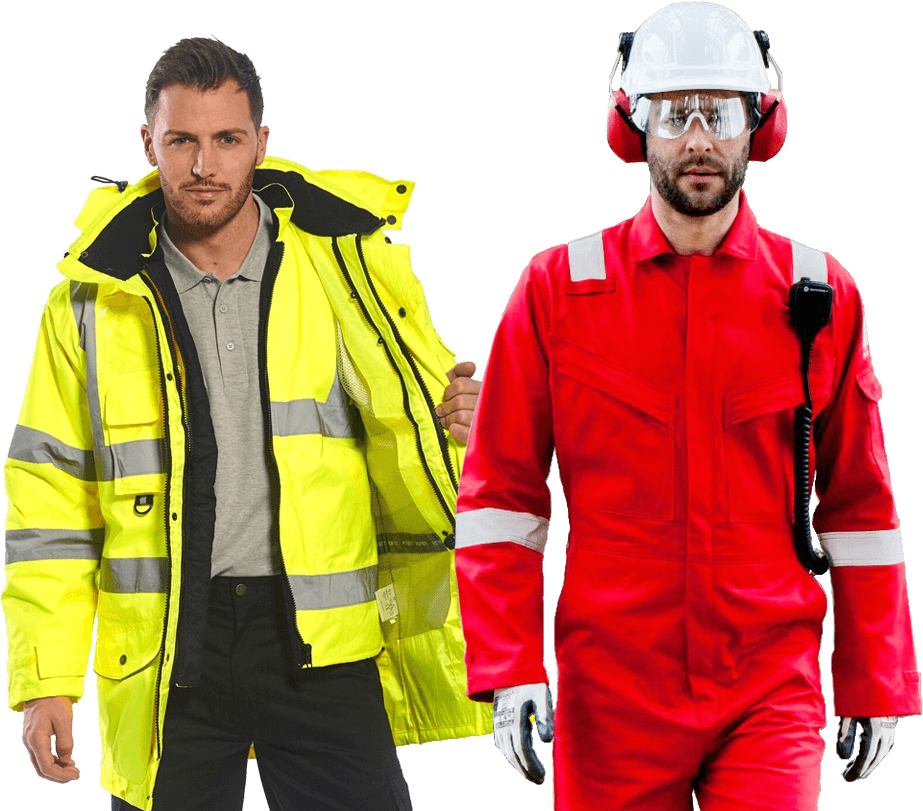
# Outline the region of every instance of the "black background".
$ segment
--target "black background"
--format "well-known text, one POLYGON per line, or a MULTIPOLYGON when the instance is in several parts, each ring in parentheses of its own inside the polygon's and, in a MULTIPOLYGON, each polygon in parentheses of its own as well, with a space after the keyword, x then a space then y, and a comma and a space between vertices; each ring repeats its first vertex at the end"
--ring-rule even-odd
MULTIPOLYGON (((356 168, 418 182, 403 230, 391 239, 413 244, 414 269, 423 282, 437 328, 458 357, 484 368, 497 322, 522 268, 536 252, 631 217, 643 206, 649 190, 647 166, 622 164, 610 151, 603 134, 607 100, 603 87, 612 68, 618 32, 637 28, 658 5, 645 3, 613 8, 607 18, 564 12, 505 23, 446 7, 441 21, 394 11, 383 17, 342 6, 336 19, 275 7, 263 21, 213 16, 207 25, 163 22, 170 9, 153 12, 151 27, 126 33, 112 22, 28 39, 31 55, 7 73, 7 222, 6 415, 11 435, 42 305, 60 276, 54 266, 77 233, 72 225, 96 174, 134 182, 149 171, 140 141, 144 82, 159 54, 182 35, 214 35, 252 57, 263 80, 270 152, 315 168, 356 168)), ((915 211, 899 189, 913 182, 911 129, 899 106, 901 87, 893 83, 895 54, 906 54, 909 43, 889 39, 887 53, 850 18, 824 19, 774 7, 744 12, 749 25, 766 29, 783 73, 790 132, 781 154, 766 164, 751 164, 744 190, 761 225, 833 254, 854 275, 865 302, 873 356, 885 393, 881 406, 913 594, 920 592, 917 517, 910 508, 911 381, 918 373, 918 340, 909 323, 916 299, 915 211)), ((498 807, 512 801, 538 809, 551 806, 551 780, 540 788, 524 782, 486 737, 399 749, 416 810, 452 805, 498 807)), ((829 716, 821 808, 862 807, 916 784, 908 756, 919 749, 914 719, 900 723, 895 751, 869 780, 845 787, 833 748, 835 721, 829 716)), ((25 750, 5 761, 37 803, 88 800, 97 808, 109 807, 98 785, 99 747, 92 673, 84 700, 75 708, 76 760, 84 775, 76 785, 52 786, 33 775, 25 750)), ((566 508, 555 468, 551 477, 554 518, 545 562, 548 632, 561 583, 567 530, 566 508)), ((255 765, 251 765, 247 809, 264 807, 255 765)), ((830 613, 820 662, 829 706, 830 613)), ((6 741, 17 741, 20 716, 7 714, 6 741)), ((550 770, 552 747, 538 743, 541 757, 550 770)), ((555 666, 550 641, 545 656, 553 679, 555 666)))

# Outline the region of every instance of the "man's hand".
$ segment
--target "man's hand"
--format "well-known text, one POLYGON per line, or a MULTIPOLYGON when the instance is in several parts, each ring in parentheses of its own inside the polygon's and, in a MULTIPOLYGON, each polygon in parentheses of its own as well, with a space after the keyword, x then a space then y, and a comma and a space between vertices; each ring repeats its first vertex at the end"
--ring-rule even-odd
POLYGON ((73 748, 72 725, 73 713, 71 699, 59 696, 34 699, 24 703, 23 742, 29 752, 35 770, 41 777, 55 782, 66 783, 79 777, 79 772, 71 755, 73 748), (55 755, 51 750, 51 736, 55 736, 55 755))
POLYGON ((837 741, 837 754, 842 759, 847 759, 853 754, 857 725, 863 726, 857 755, 848 765, 843 775, 847 782, 867 777, 884 758, 893 746, 898 717, 881 717, 861 718, 841 717, 837 741))
POLYGON ((472 378, 477 366, 472 362, 461 362, 446 373, 451 384, 445 390, 443 403, 437 406, 435 411, 443 427, 448 429, 451 436, 463 444, 467 443, 478 395, 481 388, 481 382, 472 378))
POLYGON ((554 732, 552 700, 549 687, 544 682, 495 690, 493 715, 495 744, 517 771, 533 783, 542 784, 546 771, 534 752, 531 733, 533 725, 529 715, 534 715, 539 737, 546 743, 552 741, 554 732))

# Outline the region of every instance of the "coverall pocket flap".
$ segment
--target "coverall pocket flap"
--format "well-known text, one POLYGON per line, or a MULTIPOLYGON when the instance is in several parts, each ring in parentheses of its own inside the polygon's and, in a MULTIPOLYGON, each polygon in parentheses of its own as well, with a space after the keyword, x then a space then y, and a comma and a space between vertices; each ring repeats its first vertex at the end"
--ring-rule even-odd
POLYGON ((554 339, 554 347, 557 358, 557 368, 560 373, 594 389, 607 396, 617 400, 666 426, 672 426, 674 412, 672 400, 667 394, 633 373, 619 368, 610 361, 562 339, 554 339))
POLYGON ((728 392, 725 397, 725 423, 731 426, 764 415, 795 408, 805 402, 803 384, 797 374, 773 379, 740 389, 728 392))

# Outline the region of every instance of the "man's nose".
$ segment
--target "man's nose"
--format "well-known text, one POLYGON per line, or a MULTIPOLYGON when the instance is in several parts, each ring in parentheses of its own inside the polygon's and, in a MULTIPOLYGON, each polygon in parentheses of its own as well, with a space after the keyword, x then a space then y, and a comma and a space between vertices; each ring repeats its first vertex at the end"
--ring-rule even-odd
POLYGON ((212 177, 216 174, 217 167, 213 147, 209 144, 199 145, 195 163, 193 167, 193 172, 196 176, 204 179, 212 177))
POLYGON ((700 111, 693 111, 687 120, 684 136, 685 140, 684 149, 689 152, 710 152, 713 148, 713 140, 714 136, 707 130, 705 118, 700 111))

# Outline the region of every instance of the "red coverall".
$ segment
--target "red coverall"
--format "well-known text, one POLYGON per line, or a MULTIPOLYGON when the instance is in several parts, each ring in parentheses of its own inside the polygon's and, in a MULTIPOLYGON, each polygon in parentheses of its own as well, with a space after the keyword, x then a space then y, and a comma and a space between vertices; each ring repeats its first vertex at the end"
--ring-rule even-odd
MULTIPOLYGON (((526 269, 507 307, 494 342, 467 450, 458 503, 457 568, 467 655, 469 695, 487 701, 495 688, 546 681, 542 647, 542 556, 551 506, 546 480, 555 449, 571 521, 565 577, 554 623, 559 680, 555 741, 555 808, 690 810, 693 789, 703 810, 817 809, 825 711, 817 658, 826 601, 823 590, 798 562, 793 544, 794 409, 803 401, 799 342, 787 309, 792 270, 792 241, 760 229, 742 194, 740 212, 722 244, 711 256, 677 256, 653 218, 650 203, 633 219, 602 232, 605 278, 572 281, 565 245, 539 254, 526 269)), ((880 387, 870 363, 859 293, 847 272, 829 255, 826 269, 835 294, 832 321, 815 339, 810 377, 815 415, 812 455, 819 501, 813 524, 831 560, 835 619, 834 689, 836 714, 854 716, 909 715, 921 712, 901 545, 879 418, 880 387)))

